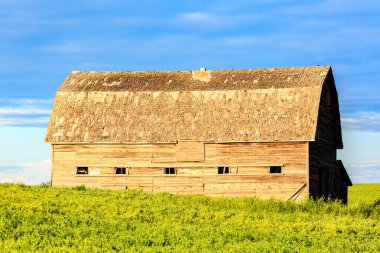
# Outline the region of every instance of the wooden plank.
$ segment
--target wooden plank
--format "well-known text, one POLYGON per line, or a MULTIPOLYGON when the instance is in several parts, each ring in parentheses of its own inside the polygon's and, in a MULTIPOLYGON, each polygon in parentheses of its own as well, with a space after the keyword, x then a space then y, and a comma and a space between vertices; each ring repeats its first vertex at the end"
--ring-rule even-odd
POLYGON ((175 154, 176 161, 182 161, 180 162, 191 161, 204 161, 205 159, 205 145, 203 142, 195 141, 178 141, 178 144, 176 145, 175 154))
POLYGON ((241 175, 268 175, 269 173, 269 166, 254 166, 256 167, 250 166, 238 166, 238 174, 241 175))
POLYGON ((131 167, 129 170, 129 175, 163 175, 164 173, 164 168, 156 167, 131 167))

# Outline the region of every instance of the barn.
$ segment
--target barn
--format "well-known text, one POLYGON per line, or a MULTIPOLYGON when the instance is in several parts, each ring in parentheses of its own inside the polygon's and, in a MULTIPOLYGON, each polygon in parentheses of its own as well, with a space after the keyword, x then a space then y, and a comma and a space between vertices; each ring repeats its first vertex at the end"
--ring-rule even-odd
POLYGON ((347 202, 347 187, 352 184, 342 162, 337 159, 337 149, 343 149, 337 91, 331 66, 314 66, 308 67, 228 70, 170 71, 134 71, 118 72, 96 71, 75 71, 69 74, 57 91, 44 143, 51 143, 52 187, 69 187, 84 185, 89 187, 127 190, 138 189, 148 192, 168 192, 176 194, 200 194, 212 196, 252 196, 270 198, 302 200, 307 198, 330 197, 347 202))

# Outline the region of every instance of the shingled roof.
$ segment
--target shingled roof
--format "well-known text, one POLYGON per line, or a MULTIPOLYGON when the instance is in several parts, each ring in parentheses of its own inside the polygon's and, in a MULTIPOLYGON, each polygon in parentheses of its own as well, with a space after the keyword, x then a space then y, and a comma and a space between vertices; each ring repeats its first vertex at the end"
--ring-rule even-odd
POLYGON ((72 72, 63 83, 57 92, 45 139, 46 143, 157 143, 176 142, 180 140, 195 140, 212 142, 314 141, 315 137, 320 97, 323 83, 331 70, 329 66, 311 67, 204 71, 153 71, 131 72, 72 72))

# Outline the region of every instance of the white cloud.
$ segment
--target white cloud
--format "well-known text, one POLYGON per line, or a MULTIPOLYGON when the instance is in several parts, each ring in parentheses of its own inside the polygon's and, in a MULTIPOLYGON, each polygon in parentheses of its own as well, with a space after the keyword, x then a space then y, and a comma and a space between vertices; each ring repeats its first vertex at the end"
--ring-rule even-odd
POLYGON ((112 54, 127 53, 134 50, 138 45, 132 40, 114 39, 111 41, 107 38, 96 39, 96 40, 90 37, 75 39, 67 40, 62 40, 56 43, 50 44, 41 45, 36 48, 36 50, 45 53, 55 53, 68 55, 69 54, 78 55, 76 54, 85 55, 112 54))
POLYGON ((342 115, 341 119, 342 125, 343 128, 347 130, 361 130, 376 131, 380 131, 380 112, 374 112, 368 111, 366 112, 356 112, 349 114, 342 115))
POLYGON ((22 99, 9 99, 7 100, 12 102, 12 103, 24 105, 24 106, 31 105, 49 105, 49 106, 53 103, 54 99, 53 98, 49 99, 34 99, 24 98, 22 99))
POLYGON ((56 45, 54 45, 46 46, 39 49, 43 52, 68 53, 81 53, 88 52, 89 50, 93 51, 97 50, 91 49, 92 47, 85 46, 80 44, 81 43, 67 43, 63 42, 63 43, 56 45))
POLYGON ((43 160, 39 162, 32 162, 19 164, 11 163, 0 163, 0 183, 6 183, 4 182, 15 183, 22 183, 34 185, 49 181, 51 176, 50 160, 43 160))
POLYGON ((241 37, 235 36, 237 37, 228 37, 223 39, 223 43, 228 46, 232 46, 234 47, 239 46, 237 47, 250 46, 261 45, 271 41, 272 38, 265 38, 262 36, 239 36, 241 37))
POLYGON ((47 99, 43 99, 19 98, 0 98, 0 104, 4 104, 5 103, 9 104, 26 105, 38 105, 49 104, 53 103, 54 99, 52 98, 47 99))
POLYGON ((220 13, 200 12, 188 12, 184 13, 179 13, 173 21, 173 24, 182 25, 186 24, 191 25, 196 25, 198 29, 199 27, 205 30, 209 30, 211 28, 222 28, 224 29, 233 27, 240 24, 246 24, 255 23, 263 20, 267 17, 259 14, 251 14, 247 15, 241 13, 238 15, 220 13))
POLYGON ((377 168, 380 168, 380 160, 371 160, 367 161, 364 161, 353 163, 352 162, 351 166, 356 168, 359 169, 377 168))
POLYGON ((181 21, 189 22, 194 23, 202 23, 206 25, 211 22, 212 23, 219 22, 219 20, 216 16, 212 16, 211 14, 199 12, 192 12, 190 13, 185 13, 179 14, 178 19, 181 21))
MULTIPOLYGON (((22 36, 44 32, 55 31, 58 27, 62 29, 68 29, 73 26, 83 25, 83 20, 79 18, 61 17, 51 8, 50 9, 46 3, 43 3, 46 9, 35 7, 41 4, 34 1, 23 1, 22 5, 14 4, 7 5, 0 9, 0 14, 2 14, 2 21, 0 24, 0 36, 6 38, 22 36), (2 9, 4 13, 1 13, 2 9)), ((17 0, 12 2, 18 2, 17 0)))
POLYGON ((380 6, 379 1, 375 0, 367 0, 364 5, 363 2, 354 0, 326 0, 324 1, 316 1, 311 4, 308 2, 304 5, 297 4, 291 7, 280 8, 279 11, 295 15, 307 16, 334 15, 348 15, 359 14, 363 13, 367 14, 370 12, 375 12, 380 6))
POLYGON ((9 117, 4 118, 0 117, 0 127, 1 125, 5 126, 9 126, 14 125, 12 126, 18 125, 16 126, 24 125, 28 125, 28 126, 32 125, 36 125, 47 124, 49 120, 49 117, 45 117, 29 118, 7 118, 9 117))
POLYGON ((50 112, 50 110, 48 109, 34 108, 17 108, 5 107, 1 108, 0 106, 0 115, 32 115, 39 114, 37 115, 44 114, 49 114, 50 112))
POLYGON ((349 174, 351 179, 354 183, 361 183, 380 182, 380 160, 371 160, 367 161, 363 161, 350 163, 346 165, 349 174))
POLYGON ((36 125, 47 124, 51 110, 52 99, 0 99, 0 125, 17 125, 21 126, 26 125, 36 125))

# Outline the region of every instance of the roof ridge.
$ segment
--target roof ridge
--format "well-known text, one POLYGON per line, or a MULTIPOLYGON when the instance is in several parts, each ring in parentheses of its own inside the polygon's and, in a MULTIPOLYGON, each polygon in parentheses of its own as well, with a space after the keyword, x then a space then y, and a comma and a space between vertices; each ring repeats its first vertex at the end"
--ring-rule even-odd
MULTIPOLYGON (((151 73, 155 72, 162 73, 189 72, 198 71, 200 71, 196 69, 192 69, 194 70, 115 70, 74 70, 69 73, 75 74, 80 73, 151 73)), ((320 68, 331 68, 331 65, 313 65, 309 66, 301 66, 283 67, 279 67, 257 68, 248 68, 226 69, 208 69, 204 71, 246 71, 263 70, 261 71, 270 70, 270 71, 277 70, 294 70, 299 69, 320 68)))

